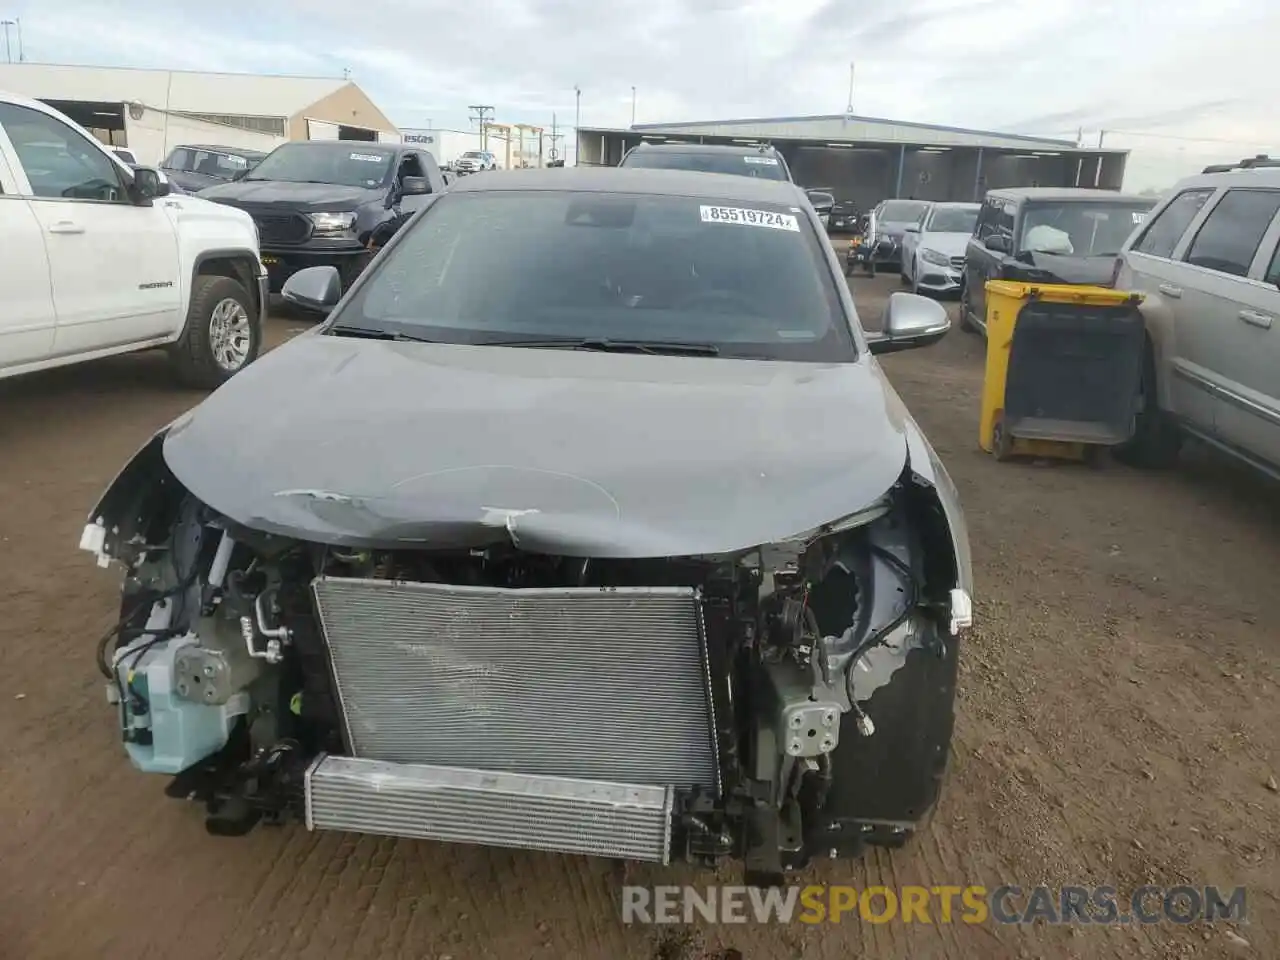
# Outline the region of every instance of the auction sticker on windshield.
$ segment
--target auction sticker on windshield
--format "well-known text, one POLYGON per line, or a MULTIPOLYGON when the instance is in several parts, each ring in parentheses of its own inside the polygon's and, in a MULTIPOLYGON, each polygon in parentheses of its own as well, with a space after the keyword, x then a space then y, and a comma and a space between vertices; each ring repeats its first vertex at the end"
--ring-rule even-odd
POLYGON ((777 159, 768 157, 745 156, 743 161, 749 164, 756 164, 776 166, 778 165, 777 159))
POLYGON ((699 207, 702 222, 740 224, 757 226, 799 232, 798 219, 793 215, 755 209, 703 205, 699 207))
POLYGON ((356 160, 370 162, 379 162, 384 159, 382 156, 357 153, 352 153, 348 156, 352 160, 356 160))

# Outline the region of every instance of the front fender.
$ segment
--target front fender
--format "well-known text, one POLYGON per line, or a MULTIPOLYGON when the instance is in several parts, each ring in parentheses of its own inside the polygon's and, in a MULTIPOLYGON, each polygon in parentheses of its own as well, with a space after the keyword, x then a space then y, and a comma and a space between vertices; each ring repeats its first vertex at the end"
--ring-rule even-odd
POLYGON ((146 542, 155 518, 182 488, 165 463, 163 452, 164 441, 172 429, 184 419, 185 415, 158 431, 134 454, 107 487, 89 513, 80 541, 80 548, 94 554, 99 566, 106 567, 114 560, 130 565, 146 542))
POLYGON ((955 567, 955 588, 963 591, 972 599, 974 587, 971 550, 967 527, 957 490, 943 464, 915 422, 908 417, 904 422, 908 451, 908 470, 916 484, 922 491, 936 499, 945 519, 955 567))

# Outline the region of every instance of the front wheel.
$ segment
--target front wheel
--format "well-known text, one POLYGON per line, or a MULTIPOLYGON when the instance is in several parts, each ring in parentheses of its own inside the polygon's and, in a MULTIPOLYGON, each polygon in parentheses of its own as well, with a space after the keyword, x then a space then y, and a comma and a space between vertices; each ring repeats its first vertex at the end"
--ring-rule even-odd
POLYGON ((967 284, 962 287, 959 310, 960 314, 960 326, 962 330, 971 333, 978 333, 977 328, 972 319, 971 314, 971 309, 967 284))
POLYGON ((222 276, 202 275, 195 278, 183 334, 169 350, 179 377, 186 385, 206 389, 214 389, 256 359, 261 348, 261 331, 254 300, 238 281, 222 276))

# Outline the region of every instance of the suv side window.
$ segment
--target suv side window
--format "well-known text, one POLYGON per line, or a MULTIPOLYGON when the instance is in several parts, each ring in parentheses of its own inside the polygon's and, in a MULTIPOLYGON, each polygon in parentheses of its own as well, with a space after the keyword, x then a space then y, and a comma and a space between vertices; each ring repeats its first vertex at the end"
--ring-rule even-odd
POLYGON ((85 200, 107 202, 127 202, 117 166, 99 149, 85 137, 61 121, 40 111, 14 104, 0 103, 0 124, 8 135, 30 182, 33 195, 40 198, 85 200))
POLYGON ((993 234, 999 203, 988 199, 983 202, 975 227, 974 237, 981 242, 993 234))
POLYGON ((1272 258, 1264 278, 1265 282, 1273 285, 1280 286, 1280 244, 1277 244, 1277 248, 1272 258))
POLYGON ((1235 276, 1246 277, 1263 236, 1280 210, 1280 190, 1232 189, 1227 192, 1202 225, 1186 256, 1186 261, 1191 264, 1235 276))
POLYGON ((1213 187, 1183 191, 1153 219, 1132 249, 1136 252, 1162 258, 1170 258, 1179 241, 1206 201, 1214 192, 1213 187))

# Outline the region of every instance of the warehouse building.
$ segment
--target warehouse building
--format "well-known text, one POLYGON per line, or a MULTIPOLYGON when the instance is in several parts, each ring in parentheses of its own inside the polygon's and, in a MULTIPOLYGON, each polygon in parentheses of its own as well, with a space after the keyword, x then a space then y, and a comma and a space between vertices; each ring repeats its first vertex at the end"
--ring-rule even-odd
POLYGON ((825 189, 864 208, 894 196, 939 201, 971 201, 980 199, 988 189, 1016 186, 1083 186, 1119 189, 1123 182, 1128 150, 1080 149, 1071 141, 846 115, 813 116, 635 125, 630 128, 581 128, 576 136, 579 165, 616 165, 627 150, 642 142, 680 141, 713 144, 770 143, 784 155, 797 182, 807 187, 825 189))
POLYGON ((286 140, 339 139, 387 142, 401 139, 396 127, 355 83, 343 78, 319 78, 23 63, 0 64, 0 89, 46 102, 64 113, 106 143, 129 148, 142 164, 159 164, 172 147, 186 143, 215 144, 268 151, 286 140))

